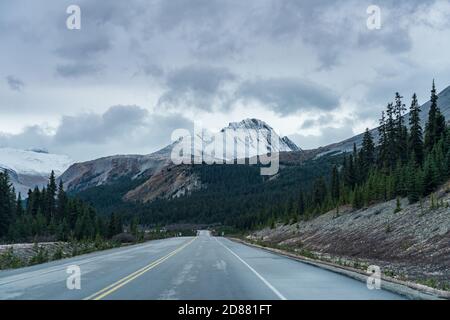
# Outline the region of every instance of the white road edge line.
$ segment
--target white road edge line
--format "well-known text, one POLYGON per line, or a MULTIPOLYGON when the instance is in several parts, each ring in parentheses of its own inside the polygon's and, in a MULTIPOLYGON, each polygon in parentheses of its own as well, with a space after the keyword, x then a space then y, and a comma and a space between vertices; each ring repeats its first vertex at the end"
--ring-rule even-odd
POLYGON ((261 275, 253 268, 240 257, 234 252, 229 248, 217 239, 217 236, 213 238, 222 246, 226 249, 238 259, 254 273, 264 284, 282 300, 289 300, 284 296, 271 284, 261 275))

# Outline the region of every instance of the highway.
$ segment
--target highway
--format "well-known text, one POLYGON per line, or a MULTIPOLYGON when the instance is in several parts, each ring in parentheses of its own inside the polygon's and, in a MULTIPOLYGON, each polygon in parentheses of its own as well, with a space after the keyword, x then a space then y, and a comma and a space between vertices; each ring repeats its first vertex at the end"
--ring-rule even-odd
POLYGON ((263 300, 344 299, 403 299, 403 297, 384 290, 368 290, 366 284, 342 275, 303 263, 292 259, 238 243, 222 237, 213 237, 206 231, 201 231, 197 237, 183 237, 152 241, 142 244, 108 250, 19 269, 0 271, 0 299, 75 300, 135 300, 161 300, 170 299, 193 300, 254 300, 259 299, 263 300), (80 289, 75 288, 73 274, 66 272, 69 266, 78 266, 80 273, 80 289))

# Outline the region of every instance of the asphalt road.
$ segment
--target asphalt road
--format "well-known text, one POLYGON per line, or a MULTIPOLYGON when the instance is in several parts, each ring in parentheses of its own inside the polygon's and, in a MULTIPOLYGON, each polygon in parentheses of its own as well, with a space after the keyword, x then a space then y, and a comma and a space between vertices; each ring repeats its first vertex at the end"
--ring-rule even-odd
POLYGON ((236 243, 225 238, 212 237, 204 230, 198 237, 173 238, 153 241, 143 244, 109 250, 20 269, 0 271, 0 299, 91 299, 95 300, 104 299, 185 299, 189 300, 202 299, 269 299, 402 299, 401 296, 382 290, 369 290, 364 283, 350 278, 262 250, 236 243), (68 285, 74 287, 74 274, 67 273, 67 268, 74 265, 79 266, 81 289, 67 289, 67 279, 72 275, 68 285))

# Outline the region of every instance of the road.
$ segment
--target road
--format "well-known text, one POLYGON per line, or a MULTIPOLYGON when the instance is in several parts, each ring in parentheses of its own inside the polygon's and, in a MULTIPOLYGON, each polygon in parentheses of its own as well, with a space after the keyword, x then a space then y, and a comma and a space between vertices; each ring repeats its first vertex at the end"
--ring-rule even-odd
MULTIPOLYGON (((72 258, 14 270, 0 271, 0 299, 69 299, 73 300, 84 299, 124 299, 129 300, 184 299, 188 300, 233 299, 265 300, 284 299, 402 299, 400 295, 381 290, 369 290, 364 283, 344 276, 259 249, 251 247, 220 237, 211 237, 207 231, 203 231, 196 237, 184 237, 152 241, 147 243, 103 251, 72 258), (68 273, 67 268, 73 265, 79 266, 81 288, 69 290, 67 286, 68 273)), ((72 277, 68 284, 75 284, 72 277)))

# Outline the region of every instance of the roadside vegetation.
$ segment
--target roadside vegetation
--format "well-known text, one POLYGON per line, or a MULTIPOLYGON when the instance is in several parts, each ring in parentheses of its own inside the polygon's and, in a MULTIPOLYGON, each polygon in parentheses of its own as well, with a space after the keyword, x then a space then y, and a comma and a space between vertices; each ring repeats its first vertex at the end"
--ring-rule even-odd
POLYGON ((137 217, 131 218, 128 224, 124 224, 122 215, 113 212, 109 216, 99 215, 92 206, 81 200, 67 195, 61 182, 57 188, 55 177, 53 171, 46 188, 29 190, 27 199, 23 201, 21 195, 17 196, 6 171, 0 173, 0 269, 17 268, 75 256, 88 253, 146 241, 184 235, 195 235, 194 230, 166 230, 159 228, 155 228, 148 230, 141 226, 137 217))

